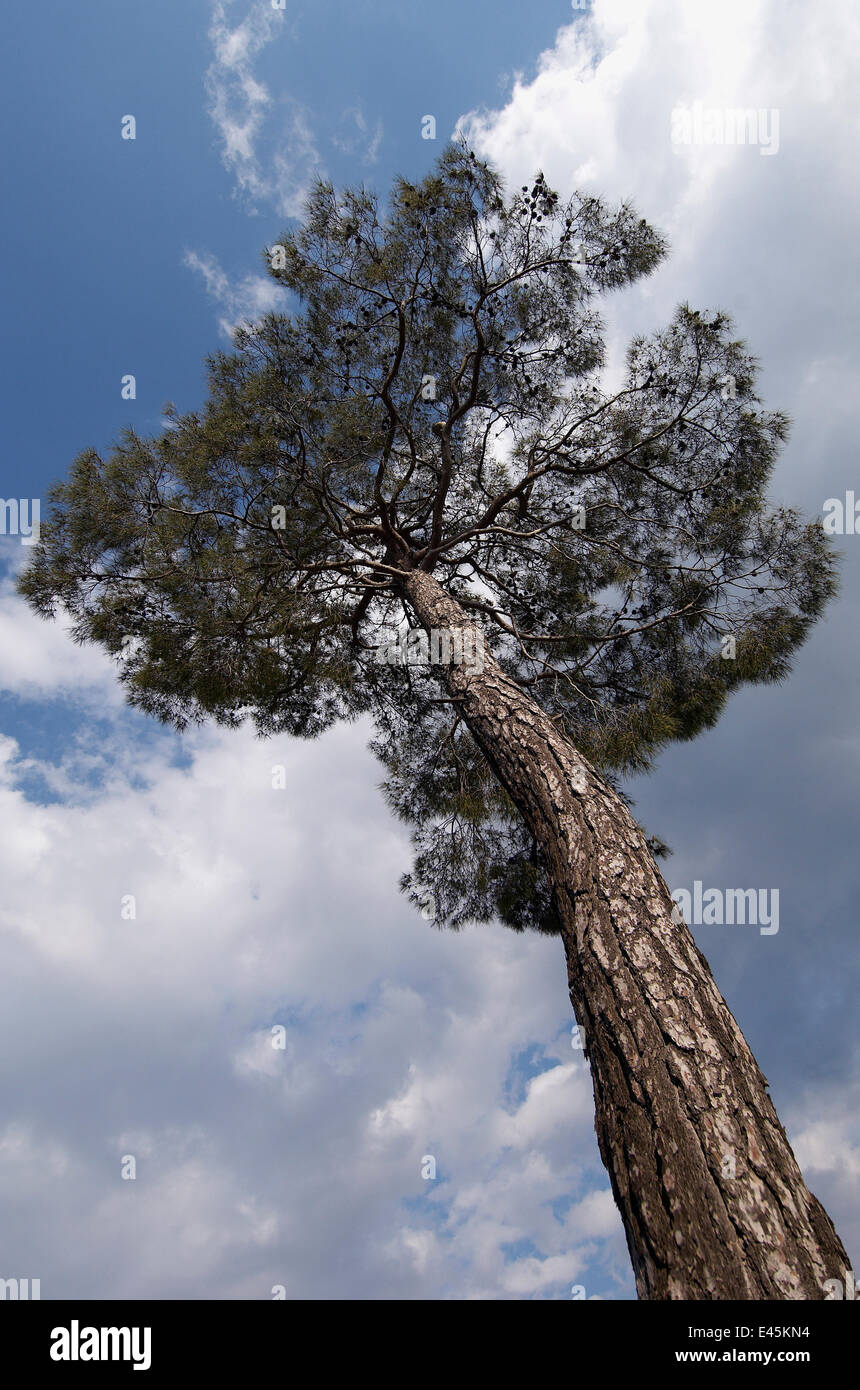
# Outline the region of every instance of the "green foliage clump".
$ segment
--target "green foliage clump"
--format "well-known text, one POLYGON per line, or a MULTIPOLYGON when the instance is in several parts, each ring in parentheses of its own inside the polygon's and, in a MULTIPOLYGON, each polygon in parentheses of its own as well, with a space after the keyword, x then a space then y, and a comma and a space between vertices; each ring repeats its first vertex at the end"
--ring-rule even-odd
POLYGON ((403 576, 416 567, 430 572, 484 629, 489 652, 608 778, 649 768, 659 748, 713 726, 730 692, 743 684, 780 680, 835 587, 834 561, 821 526, 767 505, 766 489, 788 422, 755 395, 756 365, 725 315, 680 306, 667 328, 632 341, 621 388, 604 389, 602 323, 594 301, 652 271, 666 254, 663 241, 634 210, 579 193, 563 201, 542 176, 509 195, 495 172, 466 148, 451 146, 421 183, 398 179, 386 207, 369 190, 316 185, 301 225, 266 249, 266 263, 292 305, 236 332, 233 352, 212 355, 205 407, 173 418, 158 437, 125 433, 105 457, 86 449, 51 494, 51 513, 19 588, 39 613, 69 612, 78 641, 96 641, 114 655, 130 702, 177 727, 208 717, 230 725, 251 717, 261 732, 315 736, 337 719, 373 716, 390 805, 415 828, 416 861, 406 891, 433 890, 437 920, 453 925, 497 916, 515 928, 557 929, 546 869, 521 818, 448 698, 443 670, 392 667, 376 660, 383 632, 415 621, 403 593, 403 576))

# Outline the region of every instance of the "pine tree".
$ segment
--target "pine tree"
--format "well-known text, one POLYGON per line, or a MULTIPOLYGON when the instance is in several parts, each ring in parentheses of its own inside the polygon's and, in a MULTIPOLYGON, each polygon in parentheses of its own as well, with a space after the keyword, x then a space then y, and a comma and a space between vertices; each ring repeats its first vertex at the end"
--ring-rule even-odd
POLYGON ((835 587, 834 562, 820 525, 767 505, 766 486, 788 423, 755 395, 756 364, 725 315, 680 306, 667 329, 631 341, 623 386, 606 390, 599 296, 650 273, 666 254, 663 241, 631 207, 577 194, 563 202, 540 175, 513 195, 469 149, 452 145, 419 184, 398 179, 384 207, 372 192, 317 183, 302 223, 264 253, 271 275, 291 293, 290 309, 238 330, 232 351, 209 358, 209 396, 202 411, 173 416, 157 438, 125 432, 106 457, 87 449, 51 494, 51 514, 20 589, 39 614, 70 613, 78 641, 96 641, 114 655, 130 703, 180 728, 204 719, 312 738, 337 720, 372 715, 389 804, 412 828, 415 856, 402 887, 441 927, 489 919, 562 937, 572 1003, 592 1068, 598 1136, 643 1298, 823 1298, 825 1279, 843 1277, 850 1264, 829 1218, 805 1185, 756 1063, 670 895, 619 779, 650 767, 659 748, 713 726, 733 688, 781 679, 835 587))

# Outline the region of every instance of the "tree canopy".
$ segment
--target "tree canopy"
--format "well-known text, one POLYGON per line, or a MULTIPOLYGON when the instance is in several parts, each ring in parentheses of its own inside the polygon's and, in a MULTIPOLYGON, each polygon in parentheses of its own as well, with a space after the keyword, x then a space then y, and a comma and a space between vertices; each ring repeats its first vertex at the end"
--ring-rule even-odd
POLYGON ((173 418, 157 437, 127 431, 105 456, 88 448, 50 494, 51 512, 19 588, 39 613, 69 612, 77 640, 98 642, 116 657, 130 703, 177 727, 208 718, 233 726, 250 717, 261 733, 315 736, 337 719, 371 715, 389 803, 414 829, 416 864, 403 883, 417 901, 431 887, 436 920, 451 925, 498 916, 511 927, 558 930, 551 889, 533 838, 449 698, 437 667, 379 661, 379 647, 414 620, 398 586, 404 571, 429 570, 481 627, 493 655, 607 778, 648 767, 658 749, 714 725, 734 687, 780 679, 835 586, 833 559, 820 524, 767 504, 767 484, 788 425, 784 414, 766 411, 755 391, 756 365, 726 314, 680 306, 667 328, 631 341, 622 385, 606 386, 604 331, 596 299, 653 271, 667 252, 662 238, 633 209, 578 192, 564 202, 541 175, 509 195, 492 167, 454 144, 420 183, 398 179, 385 206, 372 191, 316 184, 302 222, 264 252, 269 273, 289 292, 288 308, 237 330, 233 350, 211 356, 205 407, 173 418))

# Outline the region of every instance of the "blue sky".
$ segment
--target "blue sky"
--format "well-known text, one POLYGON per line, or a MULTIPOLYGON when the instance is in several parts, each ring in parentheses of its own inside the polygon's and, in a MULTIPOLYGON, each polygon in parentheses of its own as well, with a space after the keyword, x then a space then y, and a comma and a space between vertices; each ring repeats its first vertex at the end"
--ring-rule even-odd
MULTIPOLYGON (((0 1177, 1 1277, 41 1277, 43 1296, 268 1297, 278 1283, 293 1297, 567 1298, 574 1283, 600 1299, 634 1296, 626 1248, 594 1141, 589 1076, 573 1049, 560 946, 487 927, 456 936, 435 934, 396 892, 409 847, 383 807, 364 729, 337 729, 312 746, 202 729, 181 739, 123 708, 109 662, 28 614, 10 587, 23 547, 0 537, 0 822, 0 1177), (271 789, 272 764, 287 766, 287 792, 271 789), (135 1182, 120 1179, 121 1157, 138 1157, 135 1182), (437 1157, 436 1183, 420 1178, 423 1155, 437 1157), (119 917, 125 894, 136 896, 136 919, 119 917), (285 1049, 272 1049, 270 1028, 286 1025, 285 1049)), ((419 178, 459 120, 514 184, 543 167, 552 185, 630 197, 669 236, 674 255, 652 280, 607 305, 611 371, 632 331, 663 325, 680 299, 729 310, 762 362, 767 404, 788 409, 795 428, 774 480, 774 497, 815 512, 856 485, 857 105, 849 59, 859 22, 836 1, 700 0, 597 0, 587 12, 553 0, 503 7, 484 0, 291 4, 89 0, 18 8, 4 16, 4 422, 0 495, 39 498, 83 447, 105 449, 123 426, 156 432, 166 400, 187 411, 202 401, 205 354, 226 345, 225 325, 274 304, 260 253, 282 231, 314 172, 386 190, 395 171, 419 178), (779 109, 780 149, 672 146, 672 107, 700 100, 707 106, 779 109), (423 115, 436 116, 438 140, 421 140, 423 115), (135 374, 136 400, 121 399, 123 374, 135 374), (121 118, 135 116, 136 140, 121 140, 121 118)), ((664 869, 671 887, 778 888, 780 932, 700 925, 693 930, 766 1075, 809 1180, 860 1259, 860 1069, 857 1029, 857 536, 842 536, 843 591, 784 687, 742 693, 714 732, 664 755, 654 776, 633 786, 639 816, 676 851, 664 869)))
MULTIPOLYGON (((203 357, 214 347, 210 306, 182 260, 187 250, 214 257, 233 278, 260 272, 259 252, 285 225, 277 198, 234 197, 234 183, 225 170, 204 80, 213 63, 212 8, 205 0, 150 0, 127 6, 99 0, 72 7, 51 0, 34 14, 19 7, 5 17, 7 65, 1 100, 7 139, 5 178, 15 216, 7 220, 3 291, 6 322, 14 346, 6 382, 10 400, 43 420, 38 433, 25 430, 6 450, 9 483, 43 487, 66 465, 71 447, 108 442, 123 424, 156 429, 165 399, 189 409, 201 397, 203 357), (118 380, 126 370, 137 375, 137 401, 121 402, 118 380), (136 116, 137 140, 120 140, 121 116, 136 116), (38 312, 33 297, 37 285, 45 298, 38 312)), ((570 9, 560 0, 540 0, 526 9, 443 0, 425 11, 421 5, 338 2, 292 4, 288 13, 272 12, 265 3, 247 7, 271 25, 271 40, 253 59, 254 79, 269 86, 271 107, 259 145, 264 164, 282 150, 289 160, 289 122, 297 110, 310 122, 321 165, 334 182, 369 180, 384 190, 397 170, 423 174, 464 109, 500 100, 506 73, 529 70, 570 9), (420 117, 430 111, 438 119, 439 141, 421 140, 420 117), (384 133, 375 158, 364 159, 380 123, 384 133)), ((237 3, 225 9, 224 29, 239 24, 246 12, 237 3)), ((300 187, 311 160, 292 164, 300 187)))

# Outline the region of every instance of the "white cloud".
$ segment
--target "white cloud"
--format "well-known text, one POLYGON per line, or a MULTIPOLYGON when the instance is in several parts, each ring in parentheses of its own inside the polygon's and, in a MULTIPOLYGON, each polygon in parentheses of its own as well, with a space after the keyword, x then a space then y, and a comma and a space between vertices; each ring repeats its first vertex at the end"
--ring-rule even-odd
POLYGON ((372 132, 371 132, 366 118, 360 106, 343 111, 338 130, 332 137, 332 142, 340 152, 360 159, 362 163, 368 165, 376 162, 383 137, 383 123, 378 119, 372 132))
MULTIPOLYGON (((79 647, 68 640, 69 624, 62 616, 52 623, 37 623, 23 600, 16 595, 13 578, 8 575, 0 581, 0 648, 3 652, 3 662, 0 671, 0 690, 24 698, 42 698, 73 695, 80 700, 107 701, 114 706, 121 703, 115 679, 115 667, 104 653, 91 646, 79 647)), ((28 558, 25 552, 20 564, 28 558)))
POLYGON ((826 1083, 816 1087, 789 1107, 785 1116, 787 1130, 796 1156, 809 1185, 834 1219, 841 1238, 858 1269, 857 1256, 860 1246, 860 1078, 840 1084, 826 1083))
MULTIPOLYGON (((555 1039, 567 1011, 563 954, 557 942, 486 929, 446 935, 431 930, 396 892, 409 847, 376 791, 380 768, 362 746, 364 730, 341 726, 317 742, 257 740, 250 731, 201 730, 183 739, 188 765, 175 766, 172 741, 140 739, 140 719, 118 708, 98 779, 69 801, 35 804, 19 781, 30 765, 10 738, 0 747, 1 1016, 17 1047, 0 1056, 7 1129, 0 1145, 0 1190, 19 1194, 18 1211, 4 1234, 7 1263, 28 1271, 38 1244, 43 1294, 268 1297, 275 1282, 302 1296, 351 1296, 358 1287, 377 1296, 546 1297, 594 1256, 615 1259, 621 1224, 597 1247, 590 1206, 580 1234, 571 1215, 554 1216, 550 1203, 605 1190, 593 1135, 586 1078, 571 1073, 567 1032, 555 1039), (507 1097, 512 1061, 527 1041, 542 1050, 547 1068, 512 1106, 507 1097), (22 1162, 35 1152, 48 1164, 40 1181, 19 1182, 22 1162), (521 1270, 503 1247, 527 1237, 534 1244, 521 1270), (420 1158, 437 1153, 439 1181, 423 1183, 420 1158), (287 791, 272 789, 273 763, 287 766, 287 791), (120 1157, 137 1156, 137 1178, 123 1182, 120 1157), (286 1048, 271 1047, 271 1026, 286 1027, 286 1048), (131 894, 136 915, 122 915, 131 894)), ((60 668, 70 641, 15 602, 14 620, 28 658, 16 679, 52 698, 46 650, 60 668)), ((88 691, 91 671, 68 666, 67 692, 88 691)), ((75 781, 58 766, 56 784, 75 781)))
MULTIPOLYGON (((796 0, 702 0, 693 7, 681 0, 595 0, 591 10, 560 30, 553 46, 542 55, 534 81, 517 81, 510 101, 499 111, 473 111, 460 125, 516 186, 540 167, 554 186, 565 191, 577 185, 615 199, 632 197, 646 216, 669 234, 674 258, 643 291, 667 301, 703 264, 733 287, 739 278, 750 282, 752 264, 774 274, 773 256, 795 256, 805 219, 816 225, 815 207, 799 207, 798 178, 819 177, 825 196, 848 194, 859 119, 851 58, 860 37, 860 13, 832 1, 811 7, 796 0), (781 149, 775 157, 762 159, 757 149, 743 146, 671 143, 671 113, 676 104, 698 101, 710 108, 778 108, 781 113, 781 149), (767 210, 788 203, 791 221, 774 226, 767 210), (827 102, 820 99, 824 72, 829 93, 827 102)), ((830 265, 804 263, 804 275, 834 277, 830 265)))
POLYGON ((319 157, 306 113, 298 102, 284 97, 274 98, 266 83, 257 76, 253 66, 265 48, 283 31, 285 12, 260 3, 250 5, 242 21, 232 25, 228 12, 230 0, 213 0, 209 37, 215 54, 205 76, 209 113, 218 134, 223 162, 235 179, 238 194, 246 198, 252 212, 262 203, 271 204, 281 216, 297 216, 301 211, 312 173, 319 165, 319 157))
POLYGON ((814 1121, 799 1133, 795 1140, 795 1152, 804 1169, 812 1174, 837 1173, 855 1181, 860 1178, 860 1140, 855 1122, 847 1121, 843 1115, 831 1119, 814 1121))
POLYGON ((190 250, 185 253, 182 263, 202 277, 207 292, 223 311, 218 320, 220 331, 229 338, 238 326, 253 322, 266 313, 274 311, 283 305, 284 291, 275 281, 263 275, 246 274, 238 281, 233 282, 213 255, 190 250))

